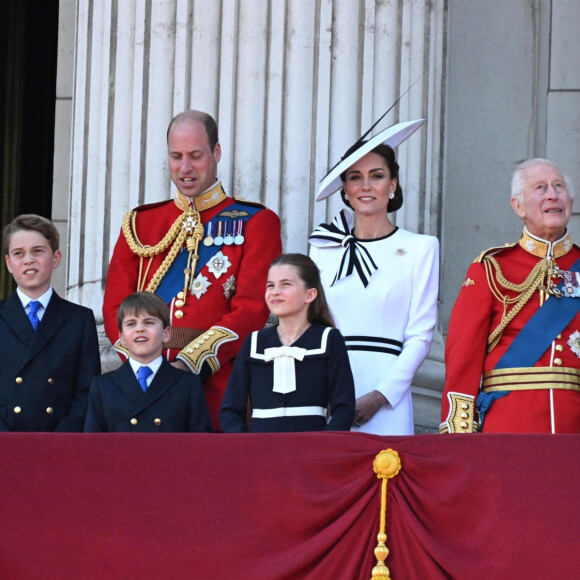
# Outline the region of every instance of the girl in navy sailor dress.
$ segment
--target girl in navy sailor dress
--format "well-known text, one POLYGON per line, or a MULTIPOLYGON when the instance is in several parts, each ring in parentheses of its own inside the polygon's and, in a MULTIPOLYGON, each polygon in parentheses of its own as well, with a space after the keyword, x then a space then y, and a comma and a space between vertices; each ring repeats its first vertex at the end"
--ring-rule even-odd
POLYGON ((340 332, 336 329, 325 299, 318 269, 311 259, 301 254, 282 254, 271 265, 268 275, 265 298, 271 312, 278 317, 278 325, 254 332, 246 338, 237 356, 225 393, 220 412, 220 423, 223 432, 286 432, 332 430, 351 430, 355 406, 354 383, 346 348, 340 332))

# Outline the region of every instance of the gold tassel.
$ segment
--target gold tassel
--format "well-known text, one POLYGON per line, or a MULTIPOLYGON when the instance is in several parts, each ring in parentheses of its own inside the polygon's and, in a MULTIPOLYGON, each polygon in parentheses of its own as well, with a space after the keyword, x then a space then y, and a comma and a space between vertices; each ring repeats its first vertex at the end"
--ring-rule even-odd
POLYGON ((377 560, 377 564, 372 571, 371 580, 391 580, 389 569, 384 563, 389 553, 389 551, 386 545, 387 536, 385 532, 386 528, 387 486, 388 479, 395 477, 401 469, 401 462, 398 453, 391 449, 387 449, 380 452, 375 458, 373 465, 373 469, 379 479, 382 479, 381 492, 380 530, 377 538, 378 544, 374 551, 377 560))

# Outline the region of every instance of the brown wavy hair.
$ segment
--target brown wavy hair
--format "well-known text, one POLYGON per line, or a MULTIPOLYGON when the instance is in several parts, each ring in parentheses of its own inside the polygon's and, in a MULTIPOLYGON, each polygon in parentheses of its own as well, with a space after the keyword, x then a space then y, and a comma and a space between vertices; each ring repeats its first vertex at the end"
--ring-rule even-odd
POLYGON ((295 267, 298 273, 299 278, 303 281, 307 289, 313 288, 317 290, 317 297, 308 305, 307 318, 311 324, 319 324, 325 326, 335 327, 335 323, 329 308, 321 281, 319 269, 310 257, 299 253, 288 253, 279 255, 270 265, 270 267, 278 265, 287 265, 295 267))

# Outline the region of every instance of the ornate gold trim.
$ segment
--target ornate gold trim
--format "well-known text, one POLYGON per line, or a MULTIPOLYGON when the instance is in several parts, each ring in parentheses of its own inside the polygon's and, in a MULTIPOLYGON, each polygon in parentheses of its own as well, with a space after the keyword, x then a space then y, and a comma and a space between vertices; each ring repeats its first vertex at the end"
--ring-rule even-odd
POLYGON ((182 211, 187 211, 190 205, 194 205, 196 210, 200 212, 210 209, 220 204, 228 197, 224 190, 220 181, 218 181, 215 186, 198 196, 190 199, 178 190, 176 190, 174 201, 175 205, 182 211))
POLYGON ((117 352, 122 354, 126 357, 128 358, 130 357, 130 353, 128 349, 121 343, 120 339, 118 339, 113 346, 113 349, 117 352))
POLYGON ((555 389, 580 391, 580 369, 568 367, 519 367, 487 371, 483 376, 482 389, 485 393, 497 391, 510 391, 555 389))
POLYGON ((532 235, 524 228, 521 238, 518 243, 525 251, 539 258, 545 259, 550 257, 559 258, 569 253, 573 246, 572 238, 568 232, 559 240, 555 242, 550 242, 536 237, 532 235))
POLYGON ((235 340, 239 338, 237 334, 223 327, 214 326, 189 344, 179 352, 176 358, 185 363, 193 373, 199 374, 202 366, 204 362, 208 364, 212 374, 218 371, 220 367, 217 357, 217 353, 221 344, 235 340))
POLYGON ((440 427, 440 433, 474 433, 478 431, 479 427, 478 423, 475 419, 475 401, 473 396, 455 392, 449 392, 447 395, 450 407, 447 419, 440 427))

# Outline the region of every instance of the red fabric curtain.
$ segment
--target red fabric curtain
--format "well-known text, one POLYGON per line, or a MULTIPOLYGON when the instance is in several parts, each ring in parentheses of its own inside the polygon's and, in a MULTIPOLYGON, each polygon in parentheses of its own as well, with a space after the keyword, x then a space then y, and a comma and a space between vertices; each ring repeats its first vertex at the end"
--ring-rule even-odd
POLYGON ((380 482, 371 468, 376 454, 387 447, 398 451, 403 470, 388 483, 387 543, 390 553, 386 561, 393 580, 557 578, 578 578, 580 566, 580 467, 580 437, 573 435, 423 435, 412 437, 380 437, 350 433, 314 433, 310 434, 232 435, 1 434, 0 441, 0 579, 72 578, 95 579, 136 579, 343 580, 370 580, 379 528, 380 482))

